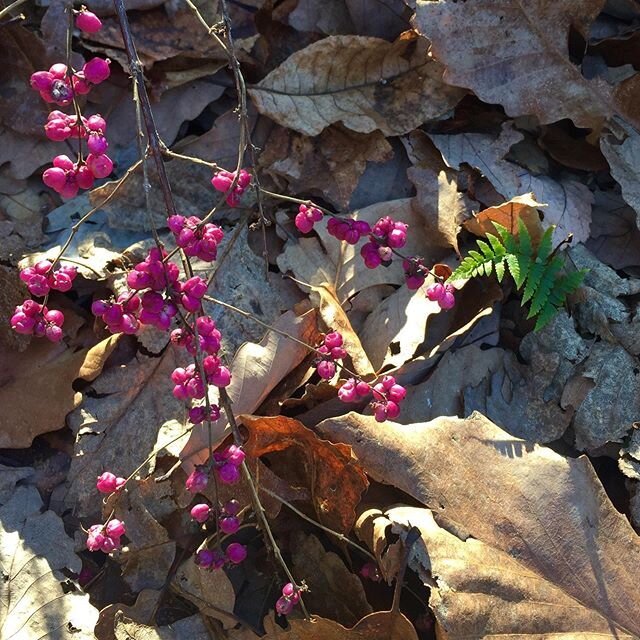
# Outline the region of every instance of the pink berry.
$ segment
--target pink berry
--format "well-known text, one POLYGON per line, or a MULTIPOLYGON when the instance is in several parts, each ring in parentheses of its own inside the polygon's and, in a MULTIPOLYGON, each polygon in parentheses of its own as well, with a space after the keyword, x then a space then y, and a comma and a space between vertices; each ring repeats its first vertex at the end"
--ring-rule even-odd
POLYGON ((87 128, 93 131, 99 132, 104 134, 106 131, 106 127, 107 127, 105 119, 99 114, 95 114, 87 118, 86 124, 87 128))
POLYGON ((294 606, 293 602, 289 599, 284 597, 280 597, 276 602, 275 607, 278 614, 283 615, 289 615, 293 610, 294 606))
POLYGON ((116 490, 117 482, 117 477, 113 473, 105 472, 98 477, 96 485, 98 490, 102 493, 108 494, 113 492, 116 490))
POLYGON ((247 547, 239 543, 234 542, 229 545, 226 549, 226 555, 229 561, 234 564, 239 564, 245 560, 247 556, 247 547))
POLYGON ((338 391, 338 396, 341 401, 348 403, 353 402, 357 400, 357 396, 354 379, 350 379, 342 385, 342 386, 338 391))
POLYGON ((228 447, 225 452, 225 456, 227 461, 236 466, 241 466, 245 460, 246 456, 245 452, 241 448, 234 444, 228 447))
POLYGON ((113 161, 105 154, 94 155, 90 153, 86 159, 86 163, 94 177, 98 179, 106 177, 110 175, 113 169, 113 161))
POLYGON ((98 17, 92 12, 87 10, 83 10, 78 15, 76 19, 76 26, 82 31, 86 33, 97 33, 102 27, 102 23, 98 17))
POLYGON ((219 518, 219 526, 222 532, 228 535, 235 534, 239 530, 240 526, 240 521, 237 517, 233 516, 226 516, 226 515, 219 518))
POLYGON ((100 550, 103 543, 106 538, 103 532, 103 526, 100 524, 96 524, 91 526, 88 531, 88 535, 86 543, 87 549, 91 551, 96 551, 100 550))
POLYGON ((210 515, 211 511, 209 505, 202 503, 196 505, 192 508, 190 513, 192 518, 201 524, 207 521, 210 515))
POLYGON ((221 481, 225 484, 234 484, 238 482, 240 478, 240 472, 238 467, 231 463, 225 463, 217 469, 218 475, 221 481))
POLYGON ((87 165, 83 165, 78 168, 76 175, 76 179, 79 187, 83 189, 91 189, 93 186, 95 178, 93 174, 87 165))
POLYGON ((309 219, 306 215, 302 213, 298 213, 295 218, 295 225, 300 232, 304 233, 308 233, 312 231, 314 225, 313 221, 309 219))
POLYGON ((92 84, 99 84, 108 78, 110 74, 109 63, 110 65, 110 59, 103 59, 96 57, 89 61, 84 65, 82 70, 87 81, 92 84))
POLYGON ((400 385, 396 384, 390 387, 387 391, 387 397, 391 400, 397 403, 401 401, 405 398, 406 394, 406 389, 400 385))
POLYGON ((329 349, 333 349, 333 348, 342 346, 343 342, 343 338, 339 332, 334 331, 325 335, 324 343, 329 349))
POLYGON ((322 379, 329 380, 335 375, 336 370, 336 366, 334 362, 326 360, 322 360, 322 361, 318 363, 317 368, 318 373, 322 379))
POLYGON ((455 305, 455 297, 453 293, 449 291, 445 291, 442 297, 437 301, 442 310, 447 310, 453 308, 455 305))
POLYGON ((53 325, 46 326, 44 334, 46 338, 52 342, 60 342, 63 337, 63 331, 59 326, 53 325))
POLYGON ((125 526, 123 522, 117 519, 111 519, 107 524, 105 528, 106 533, 109 537, 114 538, 119 538, 126 533, 125 526))
POLYGON ((90 152, 97 155, 104 154, 107 150, 109 146, 107 141, 105 137, 97 133, 93 133, 88 136, 87 141, 87 145, 90 152))
POLYGON ((39 71, 32 74, 30 78, 30 83, 33 88, 39 91, 48 91, 52 85, 54 78, 53 74, 48 71, 39 71))
POLYGON ((193 493, 197 493, 203 491, 207 487, 208 481, 208 474, 204 470, 200 468, 196 468, 189 476, 186 481, 186 489, 193 493))
POLYGON ((440 283, 434 283, 427 288, 426 293, 427 298, 432 301, 440 301, 443 297, 446 292, 445 287, 440 283))
POLYGON ((241 509, 241 505, 238 500, 232 499, 225 503, 223 507, 223 511, 227 514, 233 516, 237 516, 241 509))

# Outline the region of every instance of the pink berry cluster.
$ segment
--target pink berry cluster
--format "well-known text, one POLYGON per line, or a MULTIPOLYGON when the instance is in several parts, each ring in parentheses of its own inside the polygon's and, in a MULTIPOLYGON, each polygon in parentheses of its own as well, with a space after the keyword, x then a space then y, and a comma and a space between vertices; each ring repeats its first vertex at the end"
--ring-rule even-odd
MULTIPOLYGON (((193 363, 185 367, 178 367, 171 373, 171 378, 175 385, 172 392, 176 399, 186 401, 192 399, 204 399, 206 391, 205 385, 195 364, 193 363)), ((231 380, 231 375, 229 369, 225 366, 221 364, 220 360, 217 356, 209 355, 203 359, 202 365, 206 376, 207 383, 221 388, 229 385, 231 380)), ((200 417, 200 410, 193 414, 195 418, 200 417)), ((213 411, 212 416, 217 415, 216 420, 219 416, 219 411, 213 411)), ((200 422, 204 421, 204 416, 200 422)))
POLYGON ((125 478, 119 477, 110 472, 105 472, 99 476, 96 483, 97 490, 101 493, 110 494, 120 490, 124 487, 127 481, 125 478))
MULTIPOLYGON (((240 503, 236 500, 231 500, 223 505, 218 515, 217 523, 220 530, 226 535, 233 535, 239 530, 241 521, 238 516, 240 509, 240 503)), ((207 503, 200 503, 193 506, 190 513, 192 518, 198 523, 203 524, 207 522, 215 512, 207 503)))
POLYGON ((453 308, 455 304, 455 288, 450 284, 443 284, 436 282, 428 287, 426 293, 428 299, 437 302, 441 309, 446 310, 453 308))
POLYGON ((111 519, 105 525, 99 524, 94 525, 89 528, 86 544, 87 549, 91 551, 101 551, 108 554, 115 550, 119 549, 121 545, 121 538, 126 532, 125 526, 123 522, 117 519, 111 519))
POLYGON ((247 558, 247 550, 246 546, 236 542, 232 542, 226 548, 224 552, 220 549, 202 549, 196 554, 195 561, 198 566, 203 569, 214 570, 220 569, 227 564, 234 565, 240 564, 247 558))
POLYGON ((217 256, 217 248, 223 237, 223 230, 215 224, 209 223, 202 225, 200 219, 195 216, 187 217, 179 215, 175 215, 168 218, 168 223, 169 229, 173 232, 177 245, 184 250, 185 255, 192 257, 196 257, 204 261, 210 262, 215 260, 217 256))
POLYGON ((39 297, 43 297, 49 294, 50 290, 54 290, 62 292, 68 292, 72 287, 73 281, 77 275, 77 268, 74 266, 62 266, 58 269, 54 269, 52 263, 48 260, 42 260, 32 267, 28 267, 20 271, 20 279, 26 284, 29 291, 32 295, 39 297))
POLYGON ((308 206, 304 204, 300 204, 298 213, 295 218, 295 226, 303 233, 308 233, 312 231, 315 223, 321 221, 323 217, 323 212, 318 207, 312 206, 308 206))
POLYGON ((212 178, 211 183, 216 190, 227 194, 226 199, 227 204, 231 207, 238 206, 245 191, 250 184, 251 180, 251 175, 247 170, 241 169, 238 174, 237 182, 231 191, 231 187, 236 177, 236 172, 231 172, 224 170, 218 171, 212 178))
POLYGON ((12 329, 21 334, 32 335, 39 337, 45 337, 54 342, 58 342, 63 338, 62 325, 64 321, 64 316, 62 312, 58 310, 49 310, 46 306, 42 305, 31 299, 27 299, 21 305, 17 306, 10 320, 12 329))
MULTIPOLYGON (((75 115, 70 115, 56 109, 50 113, 44 128, 46 136, 51 140, 60 142, 72 138, 86 141, 88 153, 85 159, 80 152, 76 163, 65 155, 58 155, 53 160, 53 166, 43 173, 43 183, 65 198, 72 198, 82 189, 91 189, 95 180, 109 176, 113 169, 113 162, 106 153, 108 145, 105 135, 107 122, 98 114, 87 118, 77 115, 80 106, 74 102, 75 115)), ((95 57, 84 64, 80 71, 71 70, 65 64, 57 63, 51 66, 48 71, 37 71, 30 77, 30 83, 33 89, 37 90, 44 101, 63 107, 70 105, 77 96, 89 93, 92 87, 106 80, 110 76, 109 60, 95 57)), ((103 25, 97 16, 83 8, 77 15, 76 23, 81 30, 95 34, 103 25)))
MULTIPOLYGON (((117 519, 111 519, 105 525, 101 524, 92 525, 89 529, 86 544, 87 549, 91 551, 101 551, 108 554, 121 547, 121 538, 126 532, 125 526, 123 522, 117 519)), ((126 484, 127 480, 110 472, 104 472, 97 478, 96 487, 102 494, 109 494, 121 490, 126 484)))
POLYGON ((393 250, 403 247, 406 242, 406 234, 408 226, 404 223, 398 221, 394 221, 391 217, 387 216, 378 220, 369 234, 369 242, 363 245, 360 252, 366 266, 373 269, 381 265, 387 266, 391 263, 393 255, 393 250))
POLYGON ((322 344, 315 350, 321 354, 316 363, 317 372, 322 379, 329 380, 334 377, 336 370, 336 361, 347 357, 347 353, 343 346, 343 337, 339 332, 334 331, 325 335, 322 344))
POLYGON ((278 614, 283 615, 289 615, 292 611, 295 605, 299 602, 300 598, 299 590, 290 582, 284 585, 282 589, 282 595, 276 602, 275 608, 278 614))
POLYGON ((213 355, 217 354, 221 346, 221 333, 217 328, 214 320, 209 315, 202 315, 197 318, 194 326, 188 327, 191 331, 180 328, 174 329, 171 333, 171 339, 172 343, 179 347, 185 348, 191 355, 195 356, 198 351, 198 345, 201 352, 213 355), (196 330, 198 335, 197 344, 195 338, 196 330))
POLYGON ((370 234, 371 230, 370 224, 365 221, 346 219, 341 219, 334 217, 328 219, 327 228, 328 233, 340 241, 344 241, 351 245, 357 244, 360 239, 370 234))
POLYGON ((424 264, 423 258, 415 257, 403 259, 403 268, 405 276, 405 282, 409 290, 418 290, 424 283, 430 271, 424 264))
POLYGON ((62 326, 64 322, 64 315, 61 311, 47 308, 46 299, 52 290, 63 292, 69 291, 77 274, 77 269, 73 266, 62 266, 58 269, 54 269, 53 263, 48 260, 41 260, 34 266, 20 270, 20 278, 26 285, 32 296, 45 297, 44 303, 40 304, 33 300, 27 299, 20 305, 16 307, 10 321, 12 329, 21 334, 32 335, 39 337, 46 337, 53 342, 58 342, 63 338, 62 326))
POLYGON ((363 381, 352 378, 345 381, 338 391, 338 397, 344 402, 356 402, 367 397, 372 393, 373 399, 370 405, 374 412, 375 419, 380 422, 398 417, 400 410, 400 402, 406 397, 406 389, 397 383, 393 376, 388 375, 383 377, 380 382, 372 386, 363 381))

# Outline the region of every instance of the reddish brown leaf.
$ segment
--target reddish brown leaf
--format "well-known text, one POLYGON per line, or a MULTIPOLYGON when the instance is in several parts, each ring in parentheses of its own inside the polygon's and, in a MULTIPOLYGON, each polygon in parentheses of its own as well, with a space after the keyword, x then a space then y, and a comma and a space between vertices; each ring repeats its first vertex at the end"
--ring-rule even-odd
POLYGON ((313 505, 319 520, 326 526, 343 533, 349 532, 355 521, 355 508, 368 485, 368 481, 364 472, 354 457, 350 446, 332 443, 319 437, 297 420, 282 416, 268 417, 254 416, 245 414, 238 417, 248 429, 249 435, 245 448, 248 455, 255 458, 271 453, 286 451, 292 448, 301 461, 305 479, 311 491, 313 505))

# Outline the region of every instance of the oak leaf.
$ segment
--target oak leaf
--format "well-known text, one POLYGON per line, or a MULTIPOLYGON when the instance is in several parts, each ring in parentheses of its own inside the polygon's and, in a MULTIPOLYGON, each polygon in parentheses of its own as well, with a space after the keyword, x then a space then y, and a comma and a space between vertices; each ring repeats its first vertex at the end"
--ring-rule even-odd
POLYGON ((442 67, 426 55, 427 41, 408 31, 393 44, 381 39, 362 36, 329 36, 293 54, 259 83, 248 90, 258 110, 281 125, 308 135, 316 135, 332 123, 341 122, 348 128, 363 133, 369 133, 379 128, 385 136, 401 135, 409 132, 427 120, 442 116, 462 98, 463 92, 442 82, 442 67))

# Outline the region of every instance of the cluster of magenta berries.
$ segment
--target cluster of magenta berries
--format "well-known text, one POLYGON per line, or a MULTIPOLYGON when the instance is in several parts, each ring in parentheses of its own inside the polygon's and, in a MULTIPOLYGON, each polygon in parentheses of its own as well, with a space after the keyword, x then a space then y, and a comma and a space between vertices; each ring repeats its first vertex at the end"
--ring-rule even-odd
POLYGON ((247 558, 247 550, 246 546, 236 542, 231 542, 224 551, 221 549, 203 549, 197 552, 195 559, 196 564, 202 569, 213 570, 218 570, 228 564, 233 565, 241 564, 247 558))
MULTIPOLYGON (((20 305, 16 307, 10 321, 11 326, 17 333, 39 337, 45 337, 54 342, 58 342, 63 338, 62 326, 64 322, 64 315, 61 311, 47 308, 44 304, 40 304, 33 300, 27 299, 20 305)), ((57 269, 53 269, 53 263, 47 260, 42 260, 32 267, 28 267, 20 271, 20 278, 26 285, 31 294, 38 297, 47 297, 51 290, 66 292, 70 290, 77 273, 76 267, 70 266, 62 266, 57 269)))
POLYGON ((216 355, 220 349, 221 345, 221 333, 217 328, 214 320, 209 315, 202 315, 197 318, 194 325, 190 326, 188 331, 183 328, 175 328, 171 333, 171 340, 173 344, 179 347, 185 348, 191 355, 196 356, 198 352, 198 346, 201 353, 205 353, 211 355, 216 355), (198 338, 196 342, 196 331, 198 338))
MULTIPOLYGON (((226 535, 233 535, 239 530, 241 523, 239 516, 240 510, 240 504, 237 500, 233 499, 224 504, 217 514, 217 524, 219 529, 226 535)), ((215 510, 205 503, 198 503, 192 507, 190 513, 192 518, 197 522, 201 524, 206 524, 215 513, 215 510)))
MULTIPOLYGON (((98 114, 86 118, 82 116, 66 114, 58 109, 49 114, 44 133, 50 140, 60 142, 72 138, 86 141, 88 153, 85 159, 80 153, 76 163, 66 155, 58 155, 53 160, 53 166, 43 173, 43 183, 65 198, 72 198, 82 189, 92 189, 95 180, 109 176, 113 169, 113 162, 106 153, 108 145, 105 135, 107 122, 98 114)), ((51 66, 48 71, 36 71, 30 78, 31 86, 40 93, 43 100, 64 107, 72 103, 76 96, 88 94, 91 88, 107 79, 110 75, 109 60, 95 57, 84 64, 83 68, 78 71, 70 70, 65 64, 57 63, 51 66)), ((102 24, 98 17, 83 7, 77 14, 76 25, 85 32, 94 33, 100 29, 102 24)), ((74 109, 79 112, 77 102, 74 109)))
POLYGON ((369 242, 363 245, 360 252, 366 266, 373 269, 381 265, 386 266, 390 265, 392 260, 394 250, 401 248, 405 245, 407 237, 406 234, 408 227, 405 223, 394 221, 390 216, 385 216, 377 221, 369 235, 369 242))
POLYGON ((276 602, 275 609, 281 615, 289 615, 292 611, 294 607, 300 600, 300 594, 298 589, 290 582, 284 585, 282 589, 282 595, 276 602))
POLYGON ((397 383, 393 376, 387 375, 378 383, 372 386, 364 381, 350 378, 344 382, 338 391, 338 398, 346 403, 356 402, 365 398, 372 394, 373 398, 370 405, 378 422, 396 418, 400 412, 400 403, 406 396, 406 389, 397 383))
POLYGON ((371 231, 371 227, 366 221, 346 219, 339 219, 335 217, 331 217, 328 221, 327 226, 328 233, 340 241, 343 241, 350 245, 354 245, 358 243, 360 239, 369 235, 371 231))
POLYGON ((48 260, 43 260, 38 262, 35 266, 22 269, 20 273, 20 279, 26 284, 29 291, 33 296, 43 297, 49 294, 50 290, 54 290, 62 292, 67 292, 72 288, 72 284, 77 275, 77 268, 74 266, 62 266, 55 270, 52 263, 48 260))
POLYGON ((38 337, 45 337, 54 342, 59 342, 63 336, 62 326, 64 321, 64 316, 62 312, 58 310, 49 310, 46 306, 42 305, 31 299, 26 299, 22 305, 17 306, 10 320, 11 328, 20 334, 31 335, 38 337))
POLYGON ((455 305, 455 288, 450 284, 444 284, 437 282, 428 287, 426 293, 428 299, 437 302, 441 309, 446 310, 453 308, 455 305))
POLYGON ((322 343, 316 350, 320 355, 316 362, 317 371, 320 377, 325 380, 329 380, 333 378, 336 372, 336 361, 341 360, 347 357, 347 353, 343 346, 343 337, 339 332, 334 331, 325 335, 322 343))
MULTIPOLYGON (((108 554, 121 547, 121 538, 126 532, 125 526, 123 522, 117 519, 111 519, 105 524, 99 524, 93 525, 89 528, 86 546, 90 551, 101 551, 108 554)), ((127 480, 110 472, 104 472, 97 478, 96 487, 100 493, 109 494, 122 490, 126 484, 127 480)))
POLYGON ((233 189, 231 189, 233 183, 236 178, 236 172, 231 172, 224 170, 218 171, 210 181, 216 190, 227 194, 226 199, 227 204, 231 207, 235 207, 239 205, 242 197, 247 188, 251 182, 251 175, 247 170, 241 169, 238 174, 236 183, 233 189))
POLYGON ((204 261, 210 262, 215 260, 217 256, 217 248, 223 237, 223 230, 216 225, 211 223, 202 224, 201 220, 195 216, 187 217, 179 215, 174 215, 168 218, 168 226, 174 235, 177 246, 184 250, 185 255, 198 258, 204 261))
POLYGON ((312 231, 315 223, 321 221, 323 217, 323 212, 319 208, 312 205, 308 206, 302 203, 299 207, 299 211, 295 218, 295 226, 303 233, 308 233, 312 231))
POLYGON ((126 532, 125 526, 123 522, 117 519, 111 519, 105 524, 97 524, 90 527, 88 533, 86 544, 87 549, 91 551, 101 551, 108 554, 121 547, 121 538, 126 532))

